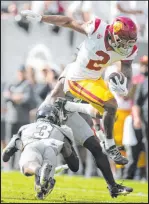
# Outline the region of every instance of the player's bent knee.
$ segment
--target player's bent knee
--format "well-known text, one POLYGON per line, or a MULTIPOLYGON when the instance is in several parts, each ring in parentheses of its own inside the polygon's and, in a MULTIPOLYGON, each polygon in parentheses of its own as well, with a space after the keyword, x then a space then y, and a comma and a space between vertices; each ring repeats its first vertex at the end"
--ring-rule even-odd
POLYGON ((109 100, 104 103, 104 108, 105 108, 112 107, 110 108, 117 109, 118 107, 118 106, 117 102, 115 98, 113 98, 109 100))
POLYGON ((22 168, 22 172, 25 176, 30 177, 28 176, 32 176, 32 174, 28 173, 28 167, 27 169, 24 165, 22 168))

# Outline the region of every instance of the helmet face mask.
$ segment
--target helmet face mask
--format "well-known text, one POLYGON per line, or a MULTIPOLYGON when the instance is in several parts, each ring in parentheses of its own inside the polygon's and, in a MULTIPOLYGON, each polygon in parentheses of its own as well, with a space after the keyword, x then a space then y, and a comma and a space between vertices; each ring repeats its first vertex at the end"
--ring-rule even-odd
POLYGON ((128 40, 128 41, 124 39, 119 39, 121 38, 117 35, 114 35, 114 45, 113 49, 114 47, 116 51, 117 50, 118 53, 122 55, 129 55, 130 52, 131 54, 132 49, 136 42, 135 40, 128 40))
POLYGON ((109 38, 109 43, 113 48, 116 52, 122 55, 128 55, 131 53, 132 49, 135 44, 137 40, 137 31, 135 23, 130 19, 125 17, 118 17, 120 18, 116 18, 113 24, 110 26, 109 30, 110 40, 109 38))

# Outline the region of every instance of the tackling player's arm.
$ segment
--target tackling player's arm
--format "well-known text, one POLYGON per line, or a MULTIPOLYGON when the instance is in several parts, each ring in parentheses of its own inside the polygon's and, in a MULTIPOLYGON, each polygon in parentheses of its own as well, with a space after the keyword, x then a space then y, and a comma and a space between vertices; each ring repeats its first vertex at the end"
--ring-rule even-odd
POLYGON ((70 141, 66 136, 64 139, 64 143, 63 147, 61 151, 61 153, 63 156, 65 161, 68 165, 71 170, 71 171, 76 172, 78 171, 79 167, 79 159, 76 152, 75 151, 70 141))
POLYGON ((10 141, 5 148, 6 149, 3 149, 2 155, 2 159, 4 162, 8 162, 13 155, 19 150, 21 150, 22 152, 23 148, 23 144, 21 138, 21 128, 20 128, 17 134, 14 134, 10 141))

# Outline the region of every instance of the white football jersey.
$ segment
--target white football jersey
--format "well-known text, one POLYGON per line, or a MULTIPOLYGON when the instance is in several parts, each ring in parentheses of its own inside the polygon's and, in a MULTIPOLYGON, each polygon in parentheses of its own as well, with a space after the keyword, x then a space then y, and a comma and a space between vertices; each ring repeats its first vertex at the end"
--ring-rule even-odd
POLYGON ((137 53, 137 46, 135 45, 130 52, 128 56, 123 56, 119 54, 112 49, 111 50, 107 50, 108 46, 108 39, 107 41, 108 29, 106 29, 110 26, 102 20, 98 18, 94 18, 93 20, 87 23, 86 24, 85 29, 88 34, 87 38, 84 41, 80 46, 76 61, 70 64, 66 67, 67 71, 67 76, 66 74, 67 79, 74 81, 88 79, 92 79, 96 80, 100 78, 105 68, 111 65, 115 62, 122 60, 133 60, 137 53))

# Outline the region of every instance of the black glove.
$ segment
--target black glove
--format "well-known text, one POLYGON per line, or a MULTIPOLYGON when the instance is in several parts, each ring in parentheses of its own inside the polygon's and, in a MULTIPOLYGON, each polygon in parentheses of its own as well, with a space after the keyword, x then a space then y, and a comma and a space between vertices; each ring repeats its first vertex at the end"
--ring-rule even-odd
POLYGON ((59 97, 58 97, 55 102, 54 105, 60 112, 60 120, 63 125, 63 121, 66 121, 68 117, 67 114, 70 112, 65 109, 65 105, 67 101, 65 98, 59 97))

